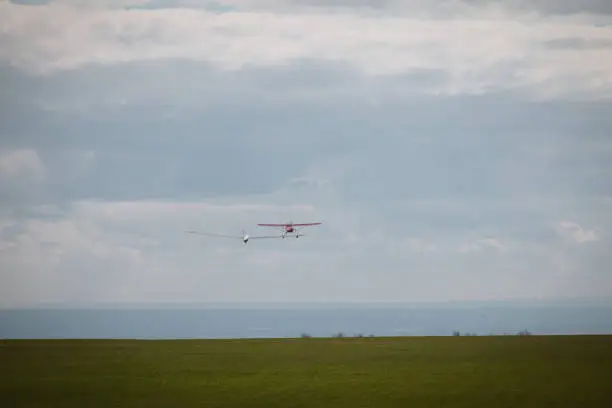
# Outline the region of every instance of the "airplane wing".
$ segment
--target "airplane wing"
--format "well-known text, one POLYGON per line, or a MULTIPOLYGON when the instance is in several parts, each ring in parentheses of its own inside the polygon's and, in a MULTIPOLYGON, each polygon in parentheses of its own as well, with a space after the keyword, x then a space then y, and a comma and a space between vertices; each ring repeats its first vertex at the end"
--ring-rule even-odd
POLYGON ((282 227, 289 226, 289 225, 294 227, 307 226, 314 226, 323 224, 320 222, 314 222, 316 223, 307 223, 279 224, 257 224, 258 226, 275 227, 282 227))

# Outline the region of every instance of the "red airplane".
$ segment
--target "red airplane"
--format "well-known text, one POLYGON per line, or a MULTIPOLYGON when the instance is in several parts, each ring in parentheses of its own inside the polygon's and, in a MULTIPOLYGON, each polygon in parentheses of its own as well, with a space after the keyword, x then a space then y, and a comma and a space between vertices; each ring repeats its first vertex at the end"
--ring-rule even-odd
POLYGON ((321 225, 321 222, 309 223, 294 223, 290 221, 290 222, 283 224, 257 224, 258 226, 263 227, 269 227, 278 228, 282 229, 282 233, 281 238, 285 238, 288 233, 295 233, 296 238, 304 234, 300 234, 299 229, 310 226, 314 226, 321 225))

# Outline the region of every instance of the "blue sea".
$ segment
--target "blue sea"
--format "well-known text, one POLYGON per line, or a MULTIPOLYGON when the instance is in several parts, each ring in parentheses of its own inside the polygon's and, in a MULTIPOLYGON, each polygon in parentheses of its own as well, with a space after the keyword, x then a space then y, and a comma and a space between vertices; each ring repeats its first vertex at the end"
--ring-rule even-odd
POLYGON ((272 338, 299 337, 304 333, 315 337, 332 336, 336 334, 373 336, 450 336, 455 331, 480 335, 515 334, 525 329, 534 334, 612 334, 612 304, 509 304, 484 302, 468 304, 421 304, 411 305, 391 304, 387 305, 367 304, 262 305, 144 306, 137 307, 116 305, 99 307, 19 309, 0 309, 0 338, 55 338, 101 338, 167 339, 188 338, 272 338))

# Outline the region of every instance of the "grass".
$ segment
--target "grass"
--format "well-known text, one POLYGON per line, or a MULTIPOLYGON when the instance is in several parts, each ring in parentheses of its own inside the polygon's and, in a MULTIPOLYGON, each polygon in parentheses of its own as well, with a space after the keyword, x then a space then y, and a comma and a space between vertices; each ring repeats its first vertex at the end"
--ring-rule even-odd
POLYGON ((612 407, 612 336, 499 336, 495 337, 446 337, 351 339, 214 340, 141 341, 133 340, 14 340, 0 341, 0 407, 195 407, 427 407, 612 407))

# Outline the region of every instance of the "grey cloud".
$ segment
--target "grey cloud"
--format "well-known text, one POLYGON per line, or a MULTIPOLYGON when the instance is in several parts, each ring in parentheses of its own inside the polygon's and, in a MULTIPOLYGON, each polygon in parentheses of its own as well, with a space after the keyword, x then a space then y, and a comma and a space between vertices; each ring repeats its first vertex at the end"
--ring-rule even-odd
POLYGON ((10 3, 21 5, 36 6, 48 4, 52 2, 54 0, 9 0, 10 3))
POLYGON ((565 50, 573 50, 577 49, 586 50, 595 50, 608 49, 612 48, 612 39, 594 39, 572 38, 565 38, 561 39, 557 39, 548 41, 544 45, 552 49, 565 50))
MULTIPOLYGON (((348 8, 363 7, 368 7, 380 10, 398 8, 412 8, 433 10, 447 13, 460 8, 461 4, 478 7, 494 5, 529 11, 534 10, 547 14, 571 14, 584 12, 612 14, 612 3, 606 0, 583 0, 579 1, 563 0, 462 0, 455 1, 439 0, 432 2, 419 1, 381 0, 293 0, 284 1, 280 0, 273 3, 288 4, 286 3, 302 6, 330 7, 344 7, 348 8)), ((269 4, 273 2, 265 2, 269 4)))
POLYGON ((459 0, 455 1, 443 0, 433 1, 372 0, 279 0, 278 1, 248 2, 245 3, 254 7, 260 5, 287 4, 301 6, 332 7, 344 7, 348 8, 363 7, 368 7, 380 10, 398 8, 412 8, 433 10, 441 12, 450 12, 464 5, 479 7, 490 5, 497 5, 517 9, 538 11, 548 14, 570 14, 584 12, 612 14, 612 3, 606 0, 582 0, 578 1, 564 0, 459 0))
MULTIPOLYGON (((439 14, 452 14, 465 11, 461 6, 472 6, 476 8, 485 6, 496 5, 526 11, 536 11, 546 14, 552 14, 565 15, 586 12, 597 14, 612 14, 612 4, 607 0, 582 0, 578 1, 562 0, 463 0, 451 1, 447 0, 427 1, 382 0, 246 0, 238 2, 211 1, 203 2, 199 0, 151 0, 144 4, 132 4, 127 1, 114 1, 110 0, 105 3, 128 8, 149 9, 182 7, 193 8, 205 8, 213 11, 224 12, 240 9, 265 9, 272 10, 289 9, 299 7, 313 7, 370 8, 376 10, 389 10, 406 9, 427 11, 439 14)), ((11 3, 26 5, 41 5, 53 2, 53 0, 11 0, 11 3)), ((58 3, 63 0, 54 0, 58 3)))
MULTIPOLYGON (((612 14, 612 3, 606 0, 582 0, 578 1, 564 0, 460 0, 459 3, 464 3, 475 6, 494 5, 498 5, 527 11, 532 10, 539 11, 545 14, 559 14, 563 15, 584 12, 588 12, 597 14, 601 13, 606 14, 612 14)), ((449 3, 443 0, 438 3, 449 3)))
POLYGON ((354 95, 353 84, 360 85, 358 75, 341 73, 341 67, 306 62, 296 69, 250 70, 222 75, 199 64, 175 64, 172 75, 191 79, 156 88, 155 84, 171 80, 163 64, 144 64, 59 74, 51 78, 31 77, 6 69, 4 75, 8 98, 2 100, 6 120, 0 125, 5 136, 0 142, 0 146, 7 148, 36 148, 50 172, 46 193, 55 200, 65 197, 78 198, 135 198, 177 196, 207 196, 211 194, 262 193, 300 175, 309 163, 322 152, 327 156, 353 150, 352 144, 372 136, 352 126, 358 121, 364 121, 367 109, 354 95), (340 101, 350 103, 342 108, 337 108, 340 101), (323 96, 323 88, 331 92, 323 96))
POLYGON ((186 0, 150 0, 146 3, 141 5, 132 5, 125 7, 131 9, 157 9, 183 7, 189 8, 204 9, 219 12, 225 12, 232 11, 237 9, 236 5, 231 2, 217 1, 186 0))
POLYGON ((611 151, 600 150, 601 144, 609 143, 608 131, 612 128, 609 104, 527 103, 508 95, 448 98, 443 100, 427 99, 412 103, 396 104, 382 108, 373 125, 381 129, 368 129, 372 134, 385 133, 387 140, 395 140, 399 148, 392 149, 390 144, 381 143, 381 148, 376 148, 378 142, 372 139, 367 158, 380 165, 370 167, 365 177, 375 179, 395 168, 402 173, 403 182, 387 192, 393 197, 397 194, 418 197, 452 193, 458 195, 505 196, 504 189, 510 194, 559 193, 588 193, 588 181, 596 182, 598 169, 601 184, 593 183, 594 192, 606 194, 606 170, 611 151), (556 152, 544 160, 533 152, 537 148, 549 149, 556 152))
POLYGON ((173 74, 185 79, 163 86, 170 78, 164 64, 139 65, 63 73, 47 78, 32 78, 13 72, 7 81, 9 98, 3 99, 5 117, 0 128, 5 136, 0 143, 5 148, 36 147, 50 174, 45 194, 54 201, 86 198, 125 199, 160 197, 204 197, 221 194, 249 194, 269 192, 301 175, 314 160, 341 154, 358 156, 361 166, 340 190, 351 200, 381 201, 393 199, 492 196, 503 199, 514 194, 610 194, 607 166, 611 150, 592 150, 608 140, 612 122, 608 103, 525 102, 517 92, 449 98, 426 97, 418 92, 425 83, 443 82, 446 76, 436 71, 424 71, 408 76, 365 82, 357 74, 341 75, 341 68, 313 63, 282 70, 250 70, 222 75, 197 64, 175 64, 173 74), (560 151, 544 159, 529 152, 532 147, 546 151, 558 147, 560 151))
MULTIPOLYGON (((494 251, 452 255, 459 247, 492 236, 520 255, 532 247, 544 249, 528 253, 531 264, 548 268, 544 253, 556 248, 555 222, 570 218, 587 228, 611 222, 608 207, 595 198, 610 194, 609 175, 610 150, 601 149, 609 140, 612 116, 606 103, 528 102, 519 91, 479 96, 435 97, 420 93, 423 82, 445 81, 443 73, 426 71, 407 76, 367 81, 352 73, 343 78, 339 68, 311 64, 302 69, 245 71, 223 75, 198 64, 157 64, 116 67, 32 78, 14 72, 8 83, 12 102, 2 101, 10 110, 3 128, 12 132, 0 141, 1 148, 36 147, 47 172, 46 182, 33 197, 15 199, 5 211, 12 220, 66 220, 75 217, 74 201, 95 199, 103 201, 154 199, 177 201, 206 198, 241 202, 252 194, 254 202, 272 202, 280 206, 299 203, 316 205, 315 218, 324 220, 327 230, 294 251, 321 251, 300 263, 305 268, 322 258, 335 270, 359 270, 364 283, 371 269, 388 268, 390 282, 401 282, 397 265, 408 262, 441 278, 450 263, 459 269, 482 267, 473 280, 487 273, 481 264, 497 260, 494 251), (417 244, 405 242, 407 237, 439 246, 436 256, 412 249, 417 244), (302 81, 313 85, 314 91, 305 92, 302 81), (360 238, 354 243, 349 238, 352 234, 360 238), (581 196, 594 197, 590 204, 581 196), (461 262, 452 256, 467 256, 461 262)), ((205 262, 219 243, 180 240, 167 232, 196 225, 220 232, 235 231, 257 219, 285 220, 300 212, 272 211, 234 215, 179 219, 172 214, 121 223, 103 218, 95 222, 115 251, 131 250, 131 244, 119 244, 126 237, 151 236, 156 246, 136 245, 142 256, 162 265, 177 265, 172 250, 192 260, 193 266, 180 266, 189 280, 188 268, 198 269, 194 262, 205 262)), ((223 267, 240 269, 249 259, 242 257, 223 267)), ((24 231, 23 225, 2 238, 7 243, 24 231)), ((87 256, 74 259, 73 269, 87 264, 87 256)), ((216 287, 229 293, 230 284, 220 278, 216 287)), ((510 282, 516 274, 508 268, 503 277, 510 282)), ((379 295, 392 290, 381 283, 379 295)), ((81 213, 78 225, 92 216, 81 213)), ((547 279, 539 276, 540 289, 547 279)), ((495 283, 489 279, 481 288, 495 283)))

